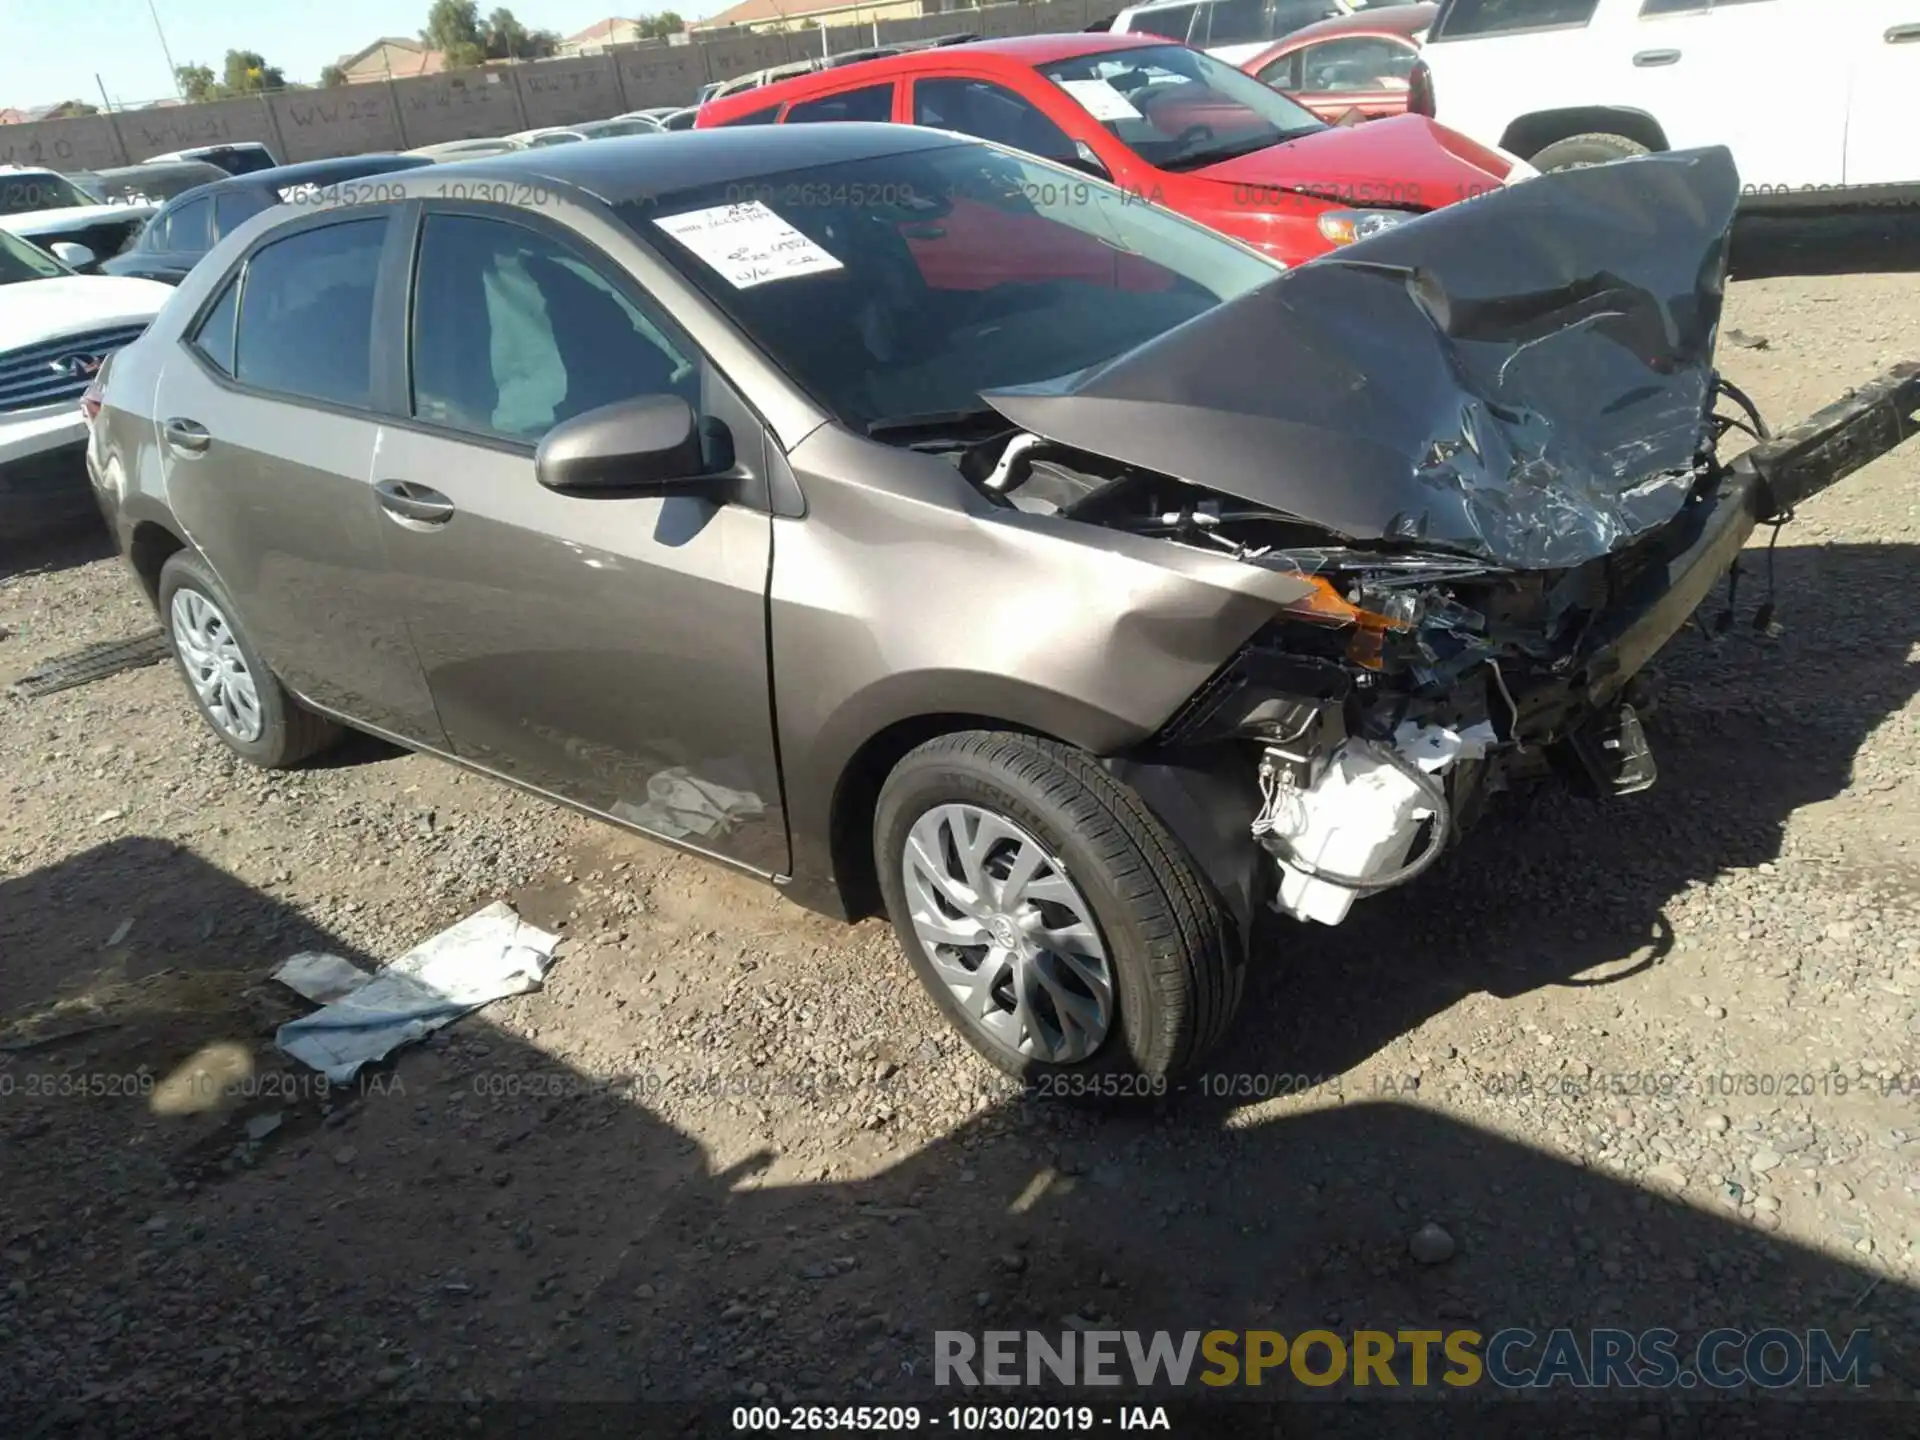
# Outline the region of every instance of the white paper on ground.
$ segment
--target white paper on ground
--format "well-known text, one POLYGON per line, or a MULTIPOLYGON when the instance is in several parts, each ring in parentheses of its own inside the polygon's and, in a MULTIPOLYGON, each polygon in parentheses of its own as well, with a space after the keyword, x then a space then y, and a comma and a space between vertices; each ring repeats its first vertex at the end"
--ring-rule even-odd
POLYGON ((497 901, 411 949, 351 991, 315 1013, 281 1026, 275 1040, 281 1049, 341 1085, 350 1081, 360 1068, 494 1000, 538 989, 559 938, 524 923, 508 904, 497 901))
POLYGON ((736 288, 747 288, 772 281, 843 268, 841 262, 758 200, 744 203, 709 208, 657 219, 653 223, 674 237, 736 288))
POLYGON ((1060 81, 1061 86, 1097 120, 1104 122, 1143 118, 1142 113, 1108 81, 1100 79, 1060 81))
POLYGON ((275 972, 273 978, 315 1004, 326 1005, 350 993, 371 981, 375 977, 342 957, 324 952, 303 952, 292 957, 275 972))

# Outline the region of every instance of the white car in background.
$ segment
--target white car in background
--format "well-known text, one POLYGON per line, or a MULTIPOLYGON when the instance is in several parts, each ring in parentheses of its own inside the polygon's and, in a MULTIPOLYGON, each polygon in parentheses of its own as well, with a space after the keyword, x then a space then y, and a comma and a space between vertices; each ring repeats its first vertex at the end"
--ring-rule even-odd
POLYGON ((1436 117, 1444 124, 1531 160, 1541 171, 1611 161, 1653 151, 1725 144, 1734 155, 1749 203, 1818 197, 1840 186, 1920 184, 1920 141, 1912 98, 1920 89, 1920 0, 1444 0, 1422 50, 1432 78, 1436 117))
POLYGON ((1146 33, 1181 42, 1237 66, 1257 55, 1270 44, 1310 24, 1371 9, 1415 3, 1411 0, 1282 0, 1153 0, 1121 10, 1110 26, 1111 33, 1146 33))
POLYGON ((89 429, 79 401, 108 357, 140 334, 174 293, 170 286, 142 279, 82 275, 20 238, 0 230, 0 541, 16 539, 85 515, 94 506, 84 464, 89 429))
POLYGON ((30 241, 75 269, 84 270, 126 248, 159 207, 159 203, 103 203, 69 178, 50 169, 0 165, 0 229, 30 241))

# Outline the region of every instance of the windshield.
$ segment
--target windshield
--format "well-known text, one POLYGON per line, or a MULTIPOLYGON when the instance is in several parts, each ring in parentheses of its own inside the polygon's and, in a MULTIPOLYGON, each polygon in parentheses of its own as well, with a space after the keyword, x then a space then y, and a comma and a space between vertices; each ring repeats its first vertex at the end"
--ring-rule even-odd
POLYGON ((0 229, 0 285, 59 277, 75 273, 59 261, 27 242, 5 231, 0 229))
POLYGON ((1160 208, 1134 204, 1118 189, 1056 167, 969 142, 711 186, 619 206, 627 223, 697 285, 824 407, 856 430, 918 417, 979 411, 980 391, 1061 377, 1097 365, 1277 276, 1280 267, 1160 208))
POLYGON ((1114 137, 1152 165, 1169 170, 1187 170, 1209 165, 1327 128, 1312 113, 1235 68, 1204 53, 1176 45, 1131 48, 1066 59, 1039 66, 1039 70, 1091 114, 1114 137))
POLYGON ((98 203, 64 176, 45 171, 0 174, 0 214, 16 214, 93 205, 98 203))

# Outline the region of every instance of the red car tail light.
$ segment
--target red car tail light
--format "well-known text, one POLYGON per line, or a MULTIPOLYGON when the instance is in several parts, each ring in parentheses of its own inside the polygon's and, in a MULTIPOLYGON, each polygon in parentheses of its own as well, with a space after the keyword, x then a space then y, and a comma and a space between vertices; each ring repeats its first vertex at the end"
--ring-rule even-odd
POLYGON ((1424 60, 1416 60, 1409 77, 1408 111, 1412 113, 1432 118, 1436 116, 1435 94, 1430 69, 1424 60))

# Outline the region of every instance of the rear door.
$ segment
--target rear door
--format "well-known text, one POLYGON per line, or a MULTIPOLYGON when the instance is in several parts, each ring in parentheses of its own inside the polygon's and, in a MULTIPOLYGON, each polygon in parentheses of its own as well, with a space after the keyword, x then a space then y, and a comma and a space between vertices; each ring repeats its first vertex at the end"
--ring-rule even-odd
POLYGON ((162 369, 155 397, 169 506, 234 599, 244 626, 277 676, 311 702, 412 743, 445 743, 383 563, 381 521, 369 484, 380 421, 374 410, 377 371, 392 358, 374 351, 372 322, 384 248, 392 236, 390 213, 355 211, 347 219, 330 213, 269 234, 204 307, 162 369))
POLYGON ((1920 184, 1920 134, 1916 133, 1915 95, 1920 93, 1920 0, 1855 0, 1851 6, 1839 7, 1829 23, 1845 23, 1852 31, 1848 44, 1853 58, 1845 178, 1847 185, 1920 184), (1858 13, 1843 17, 1839 9, 1858 13))
POLYGON ((412 306, 383 313, 386 350, 411 357, 374 461, 387 568, 405 588, 395 613, 404 613, 455 755, 546 792, 768 874, 786 871, 788 856, 773 738, 765 600, 772 544, 764 428, 709 360, 617 263, 550 218, 507 207, 430 203, 423 212, 414 254, 412 306), (729 446, 736 476, 732 499, 556 494, 535 480, 534 448, 555 423, 605 405, 647 394, 677 394, 699 413, 716 456, 729 446))
POLYGON ((1845 40, 1858 4, 1837 4, 1832 0, 1641 0, 1625 45, 1626 59, 1614 71, 1624 88, 1621 101, 1655 116, 1675 150, 1723 144, 1731 149, 1749 195, 1841 183, 1845 167, 1850 58, 1845 40))

